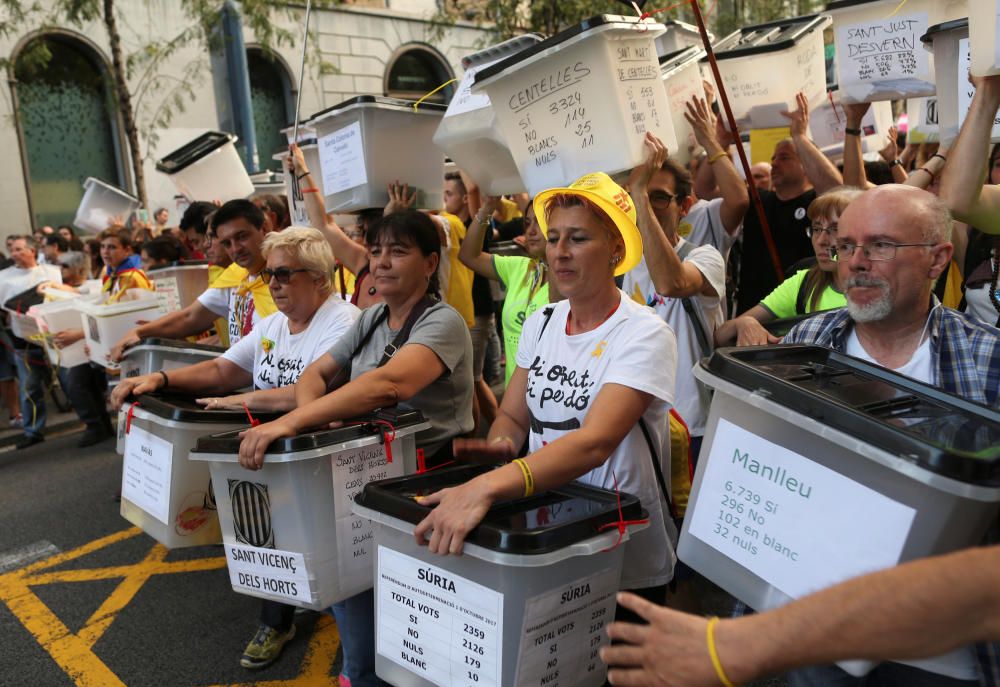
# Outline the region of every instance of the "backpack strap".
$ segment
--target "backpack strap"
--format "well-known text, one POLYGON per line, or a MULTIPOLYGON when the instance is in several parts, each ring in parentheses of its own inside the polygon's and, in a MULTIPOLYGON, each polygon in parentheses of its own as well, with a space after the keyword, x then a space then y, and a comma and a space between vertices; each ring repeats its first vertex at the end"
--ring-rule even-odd
MULTIPOLYGON (((703 357, 709 356, 712 351, 712 347, 708 339, 708 336, 695 307, 692 297, 686 297, 681 299, 682 305, 694 329, 697 340, 703 357)), ((679 259, 683 262, 690 253, 694 250, 695 246, 689 242, 685 240, 676 251, 679 259)))
POLYGON ((672 518, 677 519, 677 514, 666 483, 662 469, 659 453, 656 449, 649 430, 644 419, 640 417, 638 425, 642 433, 647 445, 654 470, 655 476, 661 492, 667 504, 669 512, 672 518))
POLYGON ((797 293, 795 307, 795 314, 798 315, 806 314, 806 302, 807 298, 806 287, 807 280, 805 276, 800 283, 797 293))

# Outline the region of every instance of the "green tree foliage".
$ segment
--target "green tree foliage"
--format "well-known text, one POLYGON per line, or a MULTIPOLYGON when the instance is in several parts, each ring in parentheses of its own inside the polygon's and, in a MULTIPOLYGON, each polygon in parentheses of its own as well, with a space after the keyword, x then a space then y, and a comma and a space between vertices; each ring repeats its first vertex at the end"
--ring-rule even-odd
MULTIPOLYGON (((224 0, 176 0, 188 21, 175 36, 135 32, 126 24, 117 0, 0 0, 0 38, 37 32, 37 38, 29 42, 17 57, 17 65, 11 65, 8 59, 0 59, 0 67, 15 71, 19 79, 47 67, 52 56, 45 33, 67 27, 84 31, 97 21, 103 26, 111 51, 112 67, 107 86, 120 116, 127 141, 136 191, 143 205, 147 205, 140 134, 147 144, 147 155, 158 140, 158 132, 169 125, 175 115, 184 111, 187 102, 194 100, 208 73, 208 54, 220 46, 219 19, 224 0), (182 50, 191 47, 202 48, 194 51, 197 56, 179 67, 173 62, 182 50)), ((278 0, 242 0, 239 4, 243 22, 267 55, 279 46, 295 46, 302 32, 291 32, 280 27, 275 20, 281 14, 300 25, 304 23, 304 9, 278 0)), ((312 35, 309 43, 315 48, 306 55, 308 64, 320 73, 330 72, 331 66, 322 61, 312 35)), ((338 4, 340 0, 313 0, 313 7, 328 7, 338 4)))
MULTIPOLYGON (((493 29, 496 38, 501 39, 531 31, 551 35, 588 17, 604 13, 636 15, 635 8, 630 0, 468 0, 445 0, 437 19, 438 25, 447 26, 458 20, 470 20, 493 29)), ((785 17, 801 16, 819 11, 825 6, 824 0, 701 0, 700 5, 709 29, 719 38, 738 28, 785 17)), ((649 0, 636 2, 640 10, 651 13, 657 20, 671 19, 694 23, 696 18, 688 0, 649 0)))

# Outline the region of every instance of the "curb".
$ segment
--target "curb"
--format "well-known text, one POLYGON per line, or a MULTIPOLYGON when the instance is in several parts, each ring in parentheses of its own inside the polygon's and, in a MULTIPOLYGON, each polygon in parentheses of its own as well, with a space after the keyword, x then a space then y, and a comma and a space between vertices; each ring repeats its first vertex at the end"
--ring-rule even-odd
MULTIPOLYGON (((78 419, 70 419, 46 425, 45 434, 46 438, 59 434, 67 433, 66 430, 82 430, 84 426, 78 419)), ((6 436, 0 436, 0 449, 14 446, 23 435, 21 432, 13 432, 6 436)))

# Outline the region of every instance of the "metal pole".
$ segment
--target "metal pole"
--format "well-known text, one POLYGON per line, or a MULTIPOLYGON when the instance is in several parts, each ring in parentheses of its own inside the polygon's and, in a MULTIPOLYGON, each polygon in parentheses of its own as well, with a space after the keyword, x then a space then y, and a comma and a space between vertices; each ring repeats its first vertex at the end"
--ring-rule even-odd
POLYGON ((723 103, 730 129, 735 137, 738 155, 745 173, 750 195, 757 214, 768 251, 779 283, 784 282, 784 275, 774 239, 762 205, 758 190, 752 180, 749 163, 739 135, 739 132, 709 38, 702 14, 697 0, 691 0, 691 3, 707 55, 708 55, 719 95, 723 103))
POLYGON ((311 0, 306 0, 306 9, 305 24, 298 87, 295 106, 292 141, 297 144, 297 133, 301 101, 306 60, 306 54, 308 43, 308 35, 311 11, 311 0))

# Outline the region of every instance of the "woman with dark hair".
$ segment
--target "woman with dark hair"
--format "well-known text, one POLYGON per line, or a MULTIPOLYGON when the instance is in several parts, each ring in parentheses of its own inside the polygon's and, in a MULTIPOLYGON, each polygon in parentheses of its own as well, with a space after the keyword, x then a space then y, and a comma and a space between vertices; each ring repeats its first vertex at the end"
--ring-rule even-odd
POLYGON ((835 242, 838 219, 849 203, 861 193, 859 189, 847 187, 837 187, 826 192, 812 201, 807 212, 812 225, 807 229, 816 257, 816 265, 798 271, 776 288, 758 304, 739 316, 726 322, 715 331, 714 338, 716 346, 745 346, 777 343, 779 339, 768 332, 763 325, 773 321, 845 306, 846 299, 837 280, 836 264, 829 251, 835 242))
MULTIPOLYGON (((247 430, 240 448, 240 464, 249 469, 260 469, 268 446, 275 440, 393 405, 421 411, 431 427, 416 435, 417 447, 423 450, 431 467, 451 459, 451 440, 472 430, 472 348, 469 330, 459 312, 438 300, 436 275, 441 249, 440 237, 433 219, 418 211, 404 211, 383 217, 372 224, 366 236, 370 259, 370 272, 384 302, 366 309, 357 322, 334 346, 304 371, 295 385, 295 409, 279 419, 247 430), (409 333, 404 342, 399 339, 409 326, 409 333)), ((337 603, 333 606, 344 652, 342 683, 358 687, 385 684, 374 675, 374 598, 371 590, 337 603)))
POLYGON ((177 241, 167 235, 164 235, 146 242, 142 244, 140 256, 142 269, 147 272, 153 269, 170 265, 182 259, 181 247, 177 241))

